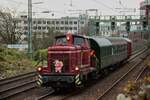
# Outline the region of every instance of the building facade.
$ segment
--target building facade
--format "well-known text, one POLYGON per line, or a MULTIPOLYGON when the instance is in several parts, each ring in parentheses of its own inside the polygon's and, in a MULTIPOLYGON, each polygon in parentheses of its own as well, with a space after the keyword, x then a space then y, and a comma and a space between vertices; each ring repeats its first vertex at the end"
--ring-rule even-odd
MULTIPOLYGON (((65 17, 52 19, 50 18, 32 18, 32 30, 33 34, 35 33, 39 34, 48 33, 49 29, 52 29, 57 32, 65 33, 69 31, 70 31, 75 34, 81 33, 82 29, 88 24, 88 20, 86 16, 85 15, 81 15, 78 17, 65 17)), ((27 16, 23 15, 17 18, 14 19, 18 22, 17 23, 16 31, 19 31, 25 34, 29 33, 28 32, 28 20, 27 16)))

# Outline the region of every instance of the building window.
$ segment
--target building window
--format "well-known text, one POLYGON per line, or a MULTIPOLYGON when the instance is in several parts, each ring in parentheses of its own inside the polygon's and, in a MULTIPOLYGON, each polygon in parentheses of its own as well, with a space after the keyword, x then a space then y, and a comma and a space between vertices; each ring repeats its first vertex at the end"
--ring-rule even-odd
POLYGON ((33 24, 36 24, 36 21, 33 21, 33 24))
POLYGON ((77 24, 77 21, 74 21, 74 24, 77 24))
POLYGON ((53 27, 51 28, 55 30, 55 27, 53 27))
POLYGON ((33 29, 36 30, 37 28, 37 26, 34 26, 33 29))
POLYGON ((68 23, 68 21, 65 21, 66 26, 68 23))
POLYGON ((59 30, 59 27, 56 27, 56 30, 59 30))
POLYGON ((42 27, 43 30, 47 29, 45 28, 47 27, 42 27))
POLYGON ((61 21, 61 24, 64 24, 64 21, 61 21))
POLYGON ((47 24, 50 24, 50 21, 47 21, 47 24))
POLYGON ((43 21, 43 24, 46 24, 46 21, 43 21))
POLYGON ((38 21, 38 24, 41 24, 41 21, 38 21))
POLYGON ((38 26, 38 30, 41 30, 41 28, 42 27, 38 26))
POLYGON ((81 21, 81 24, 84 24, 84 21, 81 21))
POLYGON ((27 21, 24 21, 24 24, 27 24, 27 21))
POLYGON ((64 27, 60 27, 60 30, 64 30, 64 27))
POLYGON ((68 28, 71 30, 72 30, 72 27, 68 28))
POLYGON ((51 29, 49 28, 51 27, 47 27, 47 30, 51 29))
POLYGON ((55 23, 55 21, 52 21, 53 26, 55 23))
POLYGON ((74 30, 77 30, 77 27, 74 27, 74 30))
POLYGON ((68 23, 72 25, 72 21, 71 21, 68 23))
POLYGON ((24 30, 28 30, 28 27, 26 26, 25 25, 24 30))
POLYGON ((56 24, 59 24, 59 21, 56 21, 56 24))
POLYGON ((65 27, 65 30, 68 30, 68 27, 65 27))

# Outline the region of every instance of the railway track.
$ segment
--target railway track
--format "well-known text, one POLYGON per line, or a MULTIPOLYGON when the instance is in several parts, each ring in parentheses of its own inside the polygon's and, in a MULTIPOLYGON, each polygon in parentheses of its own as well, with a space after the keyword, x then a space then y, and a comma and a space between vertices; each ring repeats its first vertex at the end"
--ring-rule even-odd
MULTIPOLYGON (((106 98, 105 96, 110 95, 112 92, 113 88, 114 88, 119 84, 121 84, 122 80, 123 80, 128 76, 126 75, 131 74, 132 71, 136 69, 138 65, 141 65, 146 57, 150 55, 150 54, 147 55, 145 55, 141 60, 141 61, 135 63, 134 66, 129 66, 132 67, 128 70, 130 71, 128 71, 124 74, 121 76, 123 77, 121 77, 117 80, 110 86, 109 87, 106 91, 105 89, 105 93, 104 91, 100 96, 98 96, 96 100, 107 100, 103 98, 105 97, 106 98)), ((147 68, 146 66, 142 65, 140 69, 138 71, 136 77, 135 75, 133 79, 132 77, 133 80, 138 81, 147 68)), ((114 90, 116 90, 115 88, 114 90)))
POLYGON ((28 90, 32 89, 36 87, 36 82, 35 75, 36 77, 36 72, 31 72, 24 74, 20 75, 5 79, 1 80, 0 81, 0 100, 3 100, 15 95, 28 90))
MULTIPOLYGON (((52 100, 53 100, 54 97, 54 100, 57 98, 62 100, 66 100, 71 98, 71 99, 77 98, 73 96, 78 95, 80 95, 81 92, 85 90, 86 89, 80 89, 78 90, 77 90, 74 92, 69 93, 67 96, 61 96, 63 97, 58 96, 52 97, 54 96, 48 96, 51 94, 45 95, 47 96, 42 98, 50 98, 52 100)), ((114 85, 110 88, 108 89, 104 92, 103 93, 102 95, 97 98, 96 96, 97 100, 102 100, 100 99, 108 93, 106 92, 109 92, 111 89, 112 87, 113 88, 113 86, 114 86, 118 84, 116 83, 122 80, 127 74, 127 72, 125 76, 124 74, 118 81, 113 84, 114 85)), ((148 49, 146 48, 142 49, 141 49, 139 53, 139 51, 135 53, 133 53, 133 56, 128 60, 130 61, 135 59, 136 57, 137 59, 137 56, 141 55, 148 49)), ((142 62, 138 62, 135 64, 133 65, 135 66, 131 65, 128 67, 132 67, 128 72, 128 73, 132 71, 133 69, 134 71, 134 69, 137 65, 141 63, 142 62)), ((140 72, 140 74, 137 78, 136 80, 138 80, 142 74, 144 72, 140 72)), ((142 69, 140 69, 144 71, 146 69, 144 68, 142 69)), ((142 58, 144 58, 143 56, 142 58)), ((45 100, 47 99, 43 99, 45 100)), ((74 99, 76 100, 78 99, 74 99)))
POLYGON ((38 97, 37 98, 36 100, 42 100, 50 95, 55 92, 53 89, 49 89, 47 92, 46 94, 45 92, 45 94, 38 97))
MULTIPOLYGON (((134 70, 136 66, 140 64, 142 61, 138 62, 132 67, 131 65, 131 69, 120 78, 115 82, 112 84, 113 85, 109 87, 103 94, 99 96, 96 100, 102 100, 102 99, 106 94, 107 96, 107 93, 111 91, 113 87, 114 88, 118 83, 119 85, 119 81, 120 83, 130 72, 134 70)), ((140 69, 143 70, 139 73, 142 73, 135 79, 138 80, 141 75, 142 74, 144 70, 140 69)))
MULTIPOLYGON (((36 88, 36 72, 31 72, 29 73, 28 73, 20 75, 5 79, 1 80, 0 81, 0 100, 9 98, 10 97, 14 96, 25 91, 30 90, 34 88, 36 88)), ((54 89, 53 91, 52 89, 46 93, 42 94, 44 95, 38 96, 37 95, 37 99, 35 100, 41 100, 47 97, 53 93, 54 93, 54 89)), ((135 54, 141 50, 138 50, 132 54, 135 56, 131 59, 133 59, 146 50, 146 47, 145 49, 140 52, 141 53, 135 54)), ((72 95, 75 93, 70 94, 72 95)), ((63 97, 66 98, 66 97, 67 96, 63 97)))
POLYGON ((147 67, 145 66, 144 65, 141 69, 141 70, 135 80, 137 82, 144 73, 146 71, 147 67))

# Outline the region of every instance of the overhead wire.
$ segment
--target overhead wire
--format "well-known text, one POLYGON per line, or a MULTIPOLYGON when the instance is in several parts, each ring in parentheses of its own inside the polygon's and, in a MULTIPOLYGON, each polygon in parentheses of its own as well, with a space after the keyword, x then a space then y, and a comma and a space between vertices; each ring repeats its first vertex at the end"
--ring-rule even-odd
MULTIPOLYGON (((23 4, 21 5, 27 6, 28 4, 29 3, 15 1, 16 0, 8 0, 6 1, 12 2, 18 4, 23 4)), ((39 7, 32 5, 32 7, 42 9, 48 10, 48 9, 41 7, 39 7)))
POLYGON ((91 0, 103 6, 108 9, 112 10, 112 11, 116 12, 117 11, 113 8, 100 1, 98 0, 91 0))
MULTIPOLYGON (((66 14, 62 11, 60 11, 50 10, 46 8, 40 7, 38 7, 34 5, 31 6, 34 8, 36 8, 45 10, 49 11, 53 13, 55 13, 66 14)), ((14 0, 8 0, 6 1, 12 2, 18 4, 22 4, 23 6, 27 6, 28 4, 28 3, 16 1, 14 0)))

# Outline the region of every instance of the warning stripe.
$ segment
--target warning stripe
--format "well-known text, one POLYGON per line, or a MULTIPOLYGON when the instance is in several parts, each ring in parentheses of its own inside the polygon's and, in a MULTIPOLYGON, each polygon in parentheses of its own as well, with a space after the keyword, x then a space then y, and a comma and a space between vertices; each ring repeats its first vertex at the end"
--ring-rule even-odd
POLYGON ((78 75, 80 74, 76 75, 75 79, 78 79, 80 75, 78 75))
POLYGON ((75 84, 80 85, 81 83, 80 79, 80 75, 79 74, 75 76, 75 81, 76 79, 75 84))
POLYGON ((38 77, 41 79, 42 79, 42 77, 39 73, 38 77))
POLYGON ((36 82, 38 86, 41 86, 41 83, 38 81, 36 82))
POLYGON ((43 81, 41 79, 37 80, 41 83, 43 83, 43 81))

